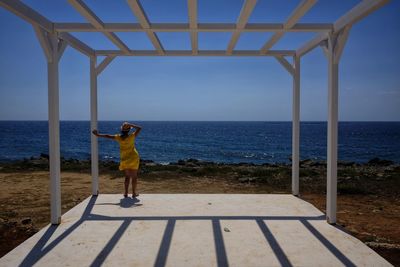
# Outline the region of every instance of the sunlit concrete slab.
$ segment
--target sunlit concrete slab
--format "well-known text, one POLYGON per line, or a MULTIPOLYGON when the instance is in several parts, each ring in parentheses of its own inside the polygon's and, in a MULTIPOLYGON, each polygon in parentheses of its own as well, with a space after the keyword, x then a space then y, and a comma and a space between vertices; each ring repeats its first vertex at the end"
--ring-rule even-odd
POLYGON ((55 226, 48 226, 0 259, 0 266, 119 266, 314 266, 392 266, 360 241, 337 228, 326 223, 324 214, 309 203, 291 195, 273 194, 268 195, 254 194, 145 194, 136 199, 129 198, 125 199, 115 193, 88 198, 62 216, 62 224, 55 226))

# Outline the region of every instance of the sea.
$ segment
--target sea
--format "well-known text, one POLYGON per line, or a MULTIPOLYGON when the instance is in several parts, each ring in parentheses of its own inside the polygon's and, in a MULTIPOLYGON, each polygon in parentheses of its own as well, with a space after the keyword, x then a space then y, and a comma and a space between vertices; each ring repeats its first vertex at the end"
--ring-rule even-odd
MULTIPOLYGON (((162 164, 166 164, 180 160, 193 159, 223 163, 240 163, 244 162, 257 164, 270 163, 289 163, 291 155, 291 122, 236 122, 140 121, 135 123, 142 126, 142 131, 136 139, 136 147, 142 159, 151 160, 162 164)), ((339 122, 338 156, 339 160, 364 163, 376 157, 400 163, 400 122, 339 122)), ((48 154, 48 121, 0 121, 0 161, 7 161, 20 160, 25 158, 38 157, 41 153, 48 154)), ((60 121, 60 142, 61 156, 67 159, 72 158, 80 160, 90 159, 90 121, 60 121)), ((300 131, 300 159, 325 160, 327 152, 327 122, 301 122, 300 131)), ((119 161, 119 146, 115 141, 107 139, 99 139, 99 159, 119 161)), ((119 134, 121 121, 99 121, 99 129, 100 133, 119 134)))

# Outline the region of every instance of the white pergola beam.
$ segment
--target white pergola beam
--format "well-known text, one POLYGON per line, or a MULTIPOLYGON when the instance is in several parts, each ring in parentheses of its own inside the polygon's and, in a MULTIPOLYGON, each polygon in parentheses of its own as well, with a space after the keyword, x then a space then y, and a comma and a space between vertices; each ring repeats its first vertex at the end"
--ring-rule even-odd
POLYGON ((48 32, 53 32, 53 26, 52 22, 22 2, 18 0, 0 0, 0 6, 11 12, 30 23, 30 24, 38 26, 42 28, 48 32))
POLYGON ((160 55, 157 51, 153 50, 132 50, 131 53, 125 54, 118 50, 96 50, 95 53, 98 56, 106 56, 111 55, 120 56, 259 56, 263 57, 268 56, 295 56, 295 50, 270 50, 265 54, 261 54, 259 50, 237 50, 233 51, 231 55, 226 54, 226 50, 199 50, 197 54, 193 55, 192 50, 166 50, 164 54, 160 55))
POLYGON ((62 39, 68 42, 69 45, 82 53, 90 57, 90 56, 94 56, 95 52, 94 50, 84 43, 70 34, 66 32, 62 33, 60 33, 59 36, 62 39))
POLYGON ((257 0, 245 0, 238 19, 236 25, 236 31, 234 31, 231 38, 227 48, 227 54, 231 54, 235 47, 237 42, 239 39, 241 32, 241 30, 245 27, 250 16, 257 2, 257 0))
POLYGON ((274 56, 277 61, 286 69, 289 73, 290 74, 293 76, 295 72, 295 70, 294 66, 287 61, 283 56, 274 56))
POLYGON ((296 50, 296 56, 300 57, 311 51, 313 49, 321 44, 321 42, 325 41, 328 37, 328 34, 326 33, 321 33, 301 47, 300 48, 296 50))
MULTIPOLYGON (((102 21, 97 17, 95 13, 91 11, 89 7, 81 0, 68 0, 69 3, 84 17, 98 30, 104 29, 104 25, 102 21)), ((103 32, 106 37, 112 42, 120 49, 125 52, 129 52, 129 48, 112 32, 103 32)))
MULTIPOLYGON (((104 27, 99 30, 89 23, 71 23, 67 22, 65 23, 54 23, 54 29, 59 32, 144 32, 148 31, 157 32, 232 32, 236 31, 236 24, 232 23, 196 23, 197 27, 186 23, 152 23, 149 29, 145 29, 138 23, 103 23, 104 27)), ((293 27, 286 29, 282 23, 247 23, 244 28, 241 29, 241 32, 328 32, 333 30, 333 23, 296 23, 293 27)), ((189 16, 191 16, 189 11, 189 16)))
POLYGON ((337 37, 335 49, 334 62, 339 62, 340 58, 342 54, 346 43, 349 36, 350 30, 351 30, 351 26, 345 26, 347 27, 343 28, 337 37))
POLYGON ((390 0, 364 0, 358 4, 344 15, 337 20, 334 24, 334 32, 337 32, 341 30, 347 26, 351 26, 352 25, 371 13, 372 12, 378 9, 384 5, 390 2, 390 0))
POLYGON ((128 3, 134 14, 138 20, 142 28, 146 30, 146 34, 147 34, 154 47, 161 56, 165 53, 162 45, 156 34, 150 30, 150 23, 139 1, 140 0, 127 0, 128 3))
POLYGON ((192 54, 195 55, 198 53, 198 37, 197 26, 198 28, 197 21, 197 0, 188 0, 188 12, 189 20, 190 36, 191 40, 192 54))
POLYGON ((95 71, 97 76, 101 74, 101 73, 113 60, 116 56, 117 55, 108 55, 96 68, 95 66, 95 71))
MULTIPOLYGON (((304 16, 309 9, 316 4, 317 0, 303 0, 296 8, 293 12, 289 17, 286 22, 283 26, 286 30, 292 28, 301 17, 304 16)), ((261 49, 261 53, 265 53, 269 50, 281 39, 284 34, 284 32, 276 32, 266 43, 261 49)))

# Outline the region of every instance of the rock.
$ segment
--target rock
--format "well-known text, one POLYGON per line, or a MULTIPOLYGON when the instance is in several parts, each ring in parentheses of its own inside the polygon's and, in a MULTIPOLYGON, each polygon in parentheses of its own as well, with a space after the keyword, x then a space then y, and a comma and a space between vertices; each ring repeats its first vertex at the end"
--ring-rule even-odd
POLYGON ((32 222, 31 218, 24 218, 26 219, 22 219, 21 222, 23 225, 30 224, 32 222))
POLYGON ((310 159, 306 159, 304 160, 300 160, 300 166, 312 166, 310 165, 314 162, 310 159))
POLYGON ((181 165, 182 166, 186 165, 186 162, 183 160, 177 160, 179 161, 175 164, 177 165, 181 165))
POLYGON ((355 162, 347 161, 338 161, 338 166, 348 167, 355 166, 356 163, 355 162))
POLYGON ((231 230, 226 227, 224 227, 224 231, 227 232, 231 232, 229 231, 231 230))
POLYGON ((242 182, 252 182, 257 180, 259 178, 255 177, 242 177, 237 179, 239 180, 237 181, 242 182))
POLYGON ((44 158, 48 160, 49 159, 49 155, 44 153, 41 153, 40 156, 40 158, 44 158))
POLYGON ((377 157, 372 159, 367 162, 367 165, 378 166, 389 166, 394 164, 394 162, 390 160, 387 160, 381 159, 377 157))

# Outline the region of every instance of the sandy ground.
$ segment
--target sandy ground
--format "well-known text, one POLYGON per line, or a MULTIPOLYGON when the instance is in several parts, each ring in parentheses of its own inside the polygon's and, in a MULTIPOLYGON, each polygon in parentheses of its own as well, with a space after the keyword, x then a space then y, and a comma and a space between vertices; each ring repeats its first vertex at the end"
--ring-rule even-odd
MULTIPOLYGON (((48 223, 50 215, 49 200, 49 177, 47 171, 38 171, 26 172, 22 171, 5 173, 0 172, 0 182, 1 186, 0 195, 0 232, 1 236, 0 247, 0 256, 2 256, 48 223)), ((396 266, 400 266, 400 211, 399 198, 388 196, 380 196, 371 194, 365 195, 338 195, 338 224, 355 236, 363 241, 396 266)), ((167 175, 143 175, 139 183, 139 193, 289 193, 289 185, 277 189, 269 184, 259 184, 247 182, 240 182, 232 177, 204 176, 194 176, 171 173, 167 175)), ((89 174, 76 172, 63 172, 61 181, 62 185, 62 212, 64 213, 87 197, 91 191, 91 178, 89 174)), ((122 193, 123 185, 123 179, 114 174, 108 174, 100 176, 100 193, 122 193)), ((325 211, 325 195, 321 194, 304 192, 301 197, 313 204, 321 210, 325 211)))

